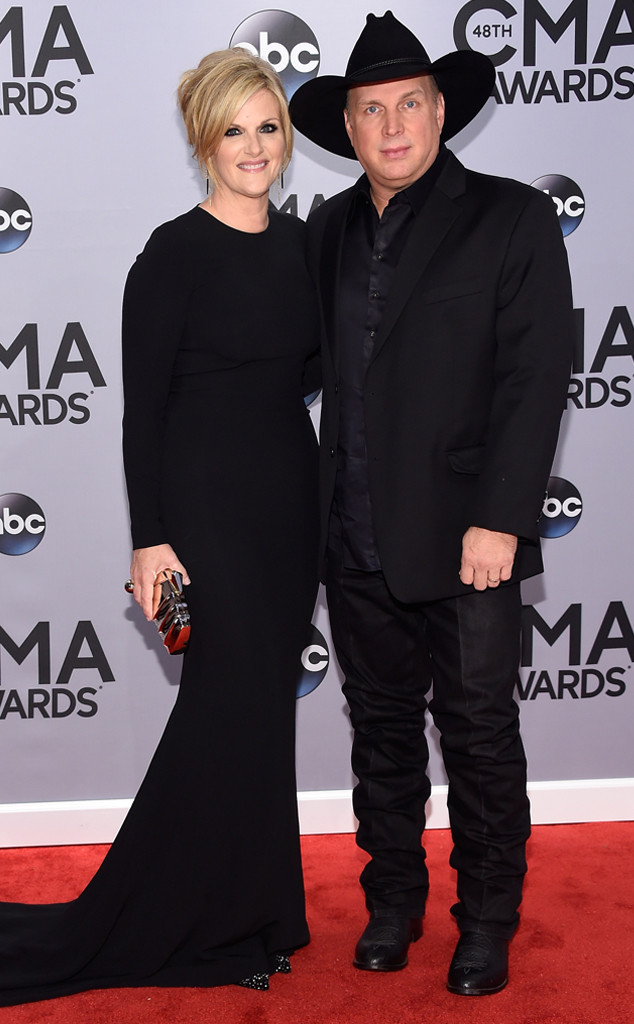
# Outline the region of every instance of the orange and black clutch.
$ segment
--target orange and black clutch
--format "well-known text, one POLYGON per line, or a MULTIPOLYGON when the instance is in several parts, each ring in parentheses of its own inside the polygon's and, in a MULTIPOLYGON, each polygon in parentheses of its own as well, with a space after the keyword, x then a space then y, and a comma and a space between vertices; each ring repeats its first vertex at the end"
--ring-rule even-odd
POLYGON ((153 617, 164 645, 170 654, 178 654, 183 653, 187 646, 190 636, 190 619, 188 607, 183 595, 182 586, 182 574, 172 570, 164 570, 158 573, 154 586, 153 617))
MULTIPOLYGON (((153 620, 156 624, 163 643, 168 652, 173 655, 184 653, 190 638, 190 617, 188 607, 183 595, 181 573, 170 569, 165 569, 158 573, 154 584, 153 603, 153 620)), ((131 580, 126 583, 125 589, 131 592, 133 587, 131 580)))

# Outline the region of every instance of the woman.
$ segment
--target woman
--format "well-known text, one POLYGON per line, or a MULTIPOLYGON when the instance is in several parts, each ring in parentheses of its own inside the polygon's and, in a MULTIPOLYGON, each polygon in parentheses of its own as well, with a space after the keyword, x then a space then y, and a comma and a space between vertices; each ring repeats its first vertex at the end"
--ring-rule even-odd
POLYGON ((31 907, 5 904, 0 909, 0 1005, 35 1000, 97 987, 242 983, 267 988, 270 973, 289 969, 288 954, 308 941, 299 850, 294 767, 295 688, 316 594, 316 439, 303 401, 305 364, 316 347, 314 299, 303 260, 303 224, 268 208, 268 190, 291 158, 292 136, 282 84, 266 62, 237 49, 212 53, 180 81, 179 100, 194 152, 214 186, 206 201, 155 231, 129 274, 123 306, 124 457, 132 521, 134 595, 149 618, 154 577, 164 567, 183 571, 193 628, 177 702, 138 795, 104 863, 82 895, 70 904, 31 907))

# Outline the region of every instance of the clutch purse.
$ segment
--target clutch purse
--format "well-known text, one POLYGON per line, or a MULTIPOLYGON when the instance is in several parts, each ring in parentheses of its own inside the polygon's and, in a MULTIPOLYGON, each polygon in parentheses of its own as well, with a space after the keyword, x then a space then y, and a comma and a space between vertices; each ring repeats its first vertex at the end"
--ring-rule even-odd
POLYGON ((153 617, 164 645, 170 654, 182 654, 186 648, 190 637, 190 619, 189 612, 182 590, 182 575, 178 572, 167 569, 158 573, 154 586, 153 605, 153 617))
MULTIPOLYGON (((156 624, 160 636, 167 651, 172 655, 184 653, 190 638, 190 615, 182 590, 182 575, 177 571, 166 569, 158 573, 154 584, 153 601, 153 620, 156 624)), ((132 592, 132 580, 126 583, 125 589, 132 592)))

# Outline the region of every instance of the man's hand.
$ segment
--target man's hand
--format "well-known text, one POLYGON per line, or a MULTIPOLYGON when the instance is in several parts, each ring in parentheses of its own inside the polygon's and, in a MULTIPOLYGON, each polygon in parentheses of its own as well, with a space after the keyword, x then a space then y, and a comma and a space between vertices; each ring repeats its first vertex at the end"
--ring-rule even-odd
POLYGON ((463 538, 460 577, 463 584, 473 585, 476 590, 484 591, 488 587, 496 588, 500 582, 510 579, 517 545, 517 536, 510 534, 492 531, 478 527, 469 527, 463 538))

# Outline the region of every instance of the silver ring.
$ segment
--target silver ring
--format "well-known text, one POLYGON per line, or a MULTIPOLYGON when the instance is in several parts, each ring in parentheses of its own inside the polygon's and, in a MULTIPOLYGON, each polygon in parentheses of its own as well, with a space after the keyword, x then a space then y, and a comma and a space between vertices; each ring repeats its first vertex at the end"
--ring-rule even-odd
POLYGON ((500 578, 492 579, 494 578, 487 577, 487 582, 490 583, 495 584, 500 582, 500 578))

